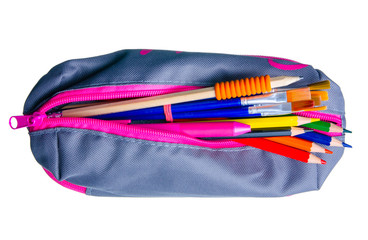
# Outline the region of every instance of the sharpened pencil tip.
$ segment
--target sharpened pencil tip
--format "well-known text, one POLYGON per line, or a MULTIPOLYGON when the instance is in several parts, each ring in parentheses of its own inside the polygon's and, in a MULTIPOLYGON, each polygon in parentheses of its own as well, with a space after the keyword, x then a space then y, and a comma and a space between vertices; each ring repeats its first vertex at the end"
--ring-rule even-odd
POLYGON ((343 129, 343 132, 346 133, 352 133, 352 131, 345 129, 343 129))
POLYGON ((325 153, 329 154, 333 154, 333 152, 327 149, 325 149, 325 153))
POLYGON ((326 161, 322 159, 321 160, 321 164, 325 165, 326 163, 326 161))
POLYGON ((342 141, 342 145, 345 147, 352 148, 352 146, 343 142, 342 141))

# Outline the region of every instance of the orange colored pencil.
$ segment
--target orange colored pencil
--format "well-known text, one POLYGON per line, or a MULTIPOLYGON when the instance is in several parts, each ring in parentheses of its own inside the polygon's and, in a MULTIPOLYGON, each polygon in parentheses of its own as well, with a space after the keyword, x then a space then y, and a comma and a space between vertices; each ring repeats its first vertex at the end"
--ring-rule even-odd
POLYGON ((310 163, 322 164, 326 164, 326 161, 323 160, 316 156, 311 153, 298 149, 282 144, 278 143, 262 138, 244 138, 242 139, 230 139, 233 141, 246 145, 250 146, 266 151, 270 152, 290 158, 296 160, 303 162, 310 163))
POLYGON ((282 144, 299 149, 309 152, 316 152, 332 154, 333 152, 327 149, 326 149, 319 145, 311 141, 302 139, 296 137, 288 136, 281 136, 277 137, 266 137, 268 140, 282 144))

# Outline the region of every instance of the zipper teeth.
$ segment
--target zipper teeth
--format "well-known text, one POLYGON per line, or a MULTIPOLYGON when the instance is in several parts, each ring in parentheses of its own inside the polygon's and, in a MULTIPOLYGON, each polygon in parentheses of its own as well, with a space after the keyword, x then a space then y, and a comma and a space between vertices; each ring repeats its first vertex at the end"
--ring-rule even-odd
MULTIPOLYGON (((169 89, 164 89, 162 90, 147 90, 116 92, 105 93, 87 94, 80 94, 74 95, 72 94, 68 96, 60 97, 57 96, 42 106, 42 107, 37 111, 41 113, 45 113, 49 110, 55 107, 69 103, 76 102, 92 101, 107 100, 120 99, 131 98, 151 96, 156 95, 175 92, 169 89)), ((191 90, 191 87, 184 87, 180 88, 180 92, 181 91, 191 90)))
POLYGON ((339 125, 343 124, 342 123, 341 117, 339 117, 333 114, 326 113, 322 113, 314 111, 309 111, 305 112, 297 112, 293 114, 305 117, 314 118, 318 118, 321 120, 326 121, 333 122, 339 125))
POLYGON ((47 128, 47 124, 54 125, 61 125, 88 124, 95 127, 102 127, 112 129, 119 131, 119 136, 125 136, 129 134, 143 135, 147 135, 168 138, 178 140, 183 140, 190 144, 208 147, 223 148, 237 147, 244 146, 243 144, 238 144, 234 141, 228 140, 208 141, 199 139, 185 135, 177 133, 172 133, 160 130, 151 129, 138 127, 131 125, 121 124, 103 120, 84 118, 48 118, 43 121, 41 129, 47 128))

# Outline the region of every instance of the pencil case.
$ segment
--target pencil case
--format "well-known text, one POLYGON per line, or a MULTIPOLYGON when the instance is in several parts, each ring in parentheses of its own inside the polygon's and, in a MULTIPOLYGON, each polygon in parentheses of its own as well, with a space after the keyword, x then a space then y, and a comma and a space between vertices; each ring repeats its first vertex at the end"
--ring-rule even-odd
MULTIPOLYGON (((161 196, 182 197, 194 196, 199 197, 279 197, 319 189, 343 154, 344 148, 333 148, 334 155, 314 154, 326 160, 327 165, 307 164, 254 148, 229 140, 208 141, 169 131, 140 128, 117 121, 102 120, 91 118, 65 118, 57 115, 62 106, 101 100, 128 99, 196 89, 211 86, 218 82, 263 75, 278 76, 282 75, 295 76, 303 76, 303 80, 295 83, 289 87, 299 87, 315 82, 330 79, 322 72, 309 65, 282 58, 269 57, 154 50, 124 50, 96 57, 66 61, 52 68, 35 86, 25 102, 23 116, 11 117, 19 124, 14 128, 28 127, 32 153, 37 161, 51 178, 63 186, 88 195, 103 196, 157 197, 161 196)), ((332 81, 326 113, 314 112, 303 112, 310 117, 316 117, 345 127, 344 100, 339 86, 332 81)), ((341 141, 345 136, 339 136, 341 141)))

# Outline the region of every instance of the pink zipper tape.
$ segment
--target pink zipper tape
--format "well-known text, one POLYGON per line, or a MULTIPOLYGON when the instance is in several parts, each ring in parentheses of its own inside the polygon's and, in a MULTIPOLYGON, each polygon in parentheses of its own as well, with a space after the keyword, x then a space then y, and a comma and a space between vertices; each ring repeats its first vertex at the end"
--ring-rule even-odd
POLYGON ((121 86, 114 86, 87 88, 83 89, 71 90, 60 93, 52 98, 37 111, 43 113, 57 106, 58 106, 74 102, 93 101, 101 101, 106 100, 121 99, 143 97, 165 94, 183 91, 187 91, 197 89, 201 87, 191 86, 165 85, 125 85, 121 86))
MULTIPOLYGON (((342 120, 340 115, 335 114, 323 113, 316 111, 301 111, 303 112, 298 112, 294 113, 295 115, 312 118, 318 118, 323 121, 326 121, 334 123, 341 127, 342 125, 342 120)), ((316 132, 329 136, 333 137, 342 135, 342 133, 326 132, 318 130, 313 130, 316 132)))
POLYGON ((336 124, 341 127, 342 125, 342 120, 340 115, 335 114, 323 113, 316 111, 301 111, 303 112, 299 112, 293 113, 296 115, 311 118, 318 118, 323 121, 327 121, 332 122, 336 124))

